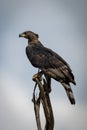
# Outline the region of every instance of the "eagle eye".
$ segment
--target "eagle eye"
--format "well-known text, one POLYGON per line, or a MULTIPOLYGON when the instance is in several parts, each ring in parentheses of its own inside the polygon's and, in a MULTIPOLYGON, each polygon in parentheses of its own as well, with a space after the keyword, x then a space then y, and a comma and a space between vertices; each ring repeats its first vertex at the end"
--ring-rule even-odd
POLYGON ((26 35, 26 32, 23 33, 26 35))

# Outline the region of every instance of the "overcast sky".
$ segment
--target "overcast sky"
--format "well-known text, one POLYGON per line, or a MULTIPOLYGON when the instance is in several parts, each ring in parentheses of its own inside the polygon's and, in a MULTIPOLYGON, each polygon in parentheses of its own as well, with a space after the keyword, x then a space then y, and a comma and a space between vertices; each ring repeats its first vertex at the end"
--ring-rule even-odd
MULTIPOLYGON (((53 80, 52 81, 52 88, 51 97, 54 114, 55 120, 55 130, 61 129, 64 130, 87 130, 87 87, 86 83, 87 77, 86 73, 87 59, 87 16, 86 18, 87 12, 87 4, 86 0, 14 0, 16 1, 11 0, 5 1, 7 0, 1 0, 0 3, 0 60, 1 58, 0 65, 0 130, 23 130, 36 129, 36 125, 32 101, 31 103, 33 88, 34 84, 32 80, 32 76, 37 73, 37 69, 32 66, 29 62, 26 56, 25 52, 25 48, 27 44, 27 40, 23 39, 19 39, 18 35, 24 31, 29 30, 33 31, 39 34, 39 40, 47 47, 52 49, 62 56, 69 64, 75 76, 76 81, 78 86, 71 85, 76 99, 76 105, 72 106, 69 102, 65 92, 63 88, 60 84, 53 80)), ((42 120, 43 122, 43 117, 42 120)))

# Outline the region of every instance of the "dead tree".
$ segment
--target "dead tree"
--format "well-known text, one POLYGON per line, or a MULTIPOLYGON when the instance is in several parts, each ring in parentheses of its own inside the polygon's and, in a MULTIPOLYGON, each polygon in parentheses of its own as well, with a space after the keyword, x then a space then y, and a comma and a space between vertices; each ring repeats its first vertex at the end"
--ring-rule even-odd
POLYGON ((52 107, 49 94, 47 83, 46 78, 42 78, 42 76, 38 74, 35 74, 33 77, 34 82, 35 80, 35 85, 33 93, 33 99, 32 99, 34 106, 35 115, 36 119, 37 127, 38 130, 42 130, 41 122, 40 117, 40 104, 42 103, 43 108, 44 112, 44 114, 46 122, 44 129, 45 130, 53 130, 54 126, 54 119, 52 107), (39 92, 38 97, 36 96, 35 91, 37 86, 38 86, 39 92))

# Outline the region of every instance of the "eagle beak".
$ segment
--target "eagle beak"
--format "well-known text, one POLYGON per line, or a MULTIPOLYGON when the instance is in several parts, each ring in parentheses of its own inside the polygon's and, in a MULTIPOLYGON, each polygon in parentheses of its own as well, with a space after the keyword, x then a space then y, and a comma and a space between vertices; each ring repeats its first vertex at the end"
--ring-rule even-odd
POLYGON ((23 33, 18 35, 20 36, 18 37, 23 37, 27 36, 23 33))

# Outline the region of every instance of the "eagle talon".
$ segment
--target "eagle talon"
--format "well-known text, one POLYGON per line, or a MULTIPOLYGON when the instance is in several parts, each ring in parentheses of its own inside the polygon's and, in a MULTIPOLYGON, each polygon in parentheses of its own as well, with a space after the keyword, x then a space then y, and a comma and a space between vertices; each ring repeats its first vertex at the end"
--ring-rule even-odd
POLYGON ((42 75, 38 73, 34 75, 33 74, 32 80, 35 81, 36 81, 36 77, 37 78, 41 81, 42 81, 42 76, 41 78, 42 75))

